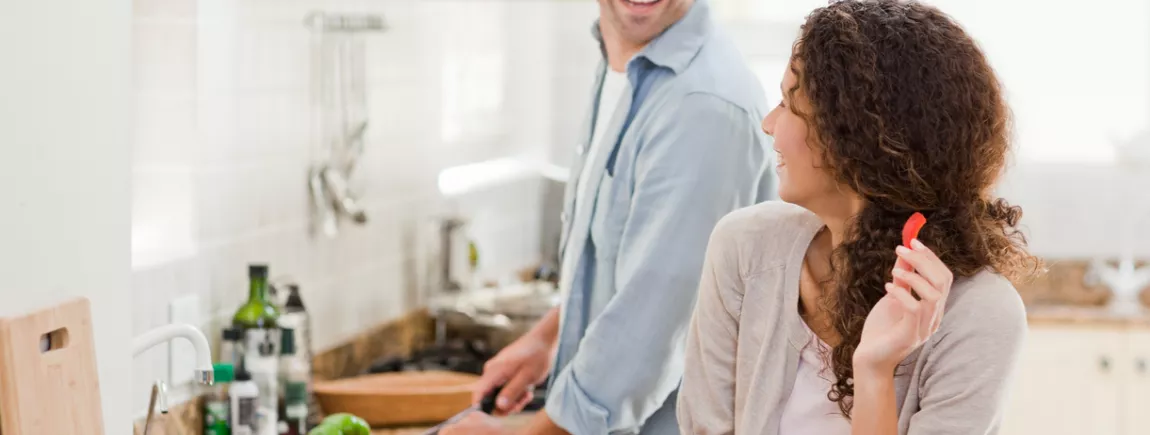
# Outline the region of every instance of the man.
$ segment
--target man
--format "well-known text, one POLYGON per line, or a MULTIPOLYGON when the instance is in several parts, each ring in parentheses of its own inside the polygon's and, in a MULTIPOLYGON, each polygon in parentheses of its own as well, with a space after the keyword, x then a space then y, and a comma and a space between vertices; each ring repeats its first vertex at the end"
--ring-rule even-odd
MULTIPOLYGON (((560 251, 562 258, 560 288, 565 294, 563 305, 549 313, 538 325, 487 363, 475 393, 476 401, 496 386, 504 385, 497 402, 499 413, 516 413, 531 399, 530 388, 552 375, 545 407, 530 422, 524 433, 595 435, 612 433, 679 434, 675 414, 676 391, 681 378, 686 335, 710 232, 721 217, 732 210, 761 201, 770 195, 765 138, 758 126, 766 111, 765 94, 730 40, 714 28, 706 0, 600 0, 600 17, 593 29, 605 59, 599 67, 592 106, 566 190, 560 251)), ((497 418, 474 412, 441 434, 509 434, 497 418)))

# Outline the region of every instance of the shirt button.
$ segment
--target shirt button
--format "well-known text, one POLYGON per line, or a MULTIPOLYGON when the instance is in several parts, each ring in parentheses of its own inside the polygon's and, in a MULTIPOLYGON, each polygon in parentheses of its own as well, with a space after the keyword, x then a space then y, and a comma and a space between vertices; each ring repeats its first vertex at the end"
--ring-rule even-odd
POLYGON ((566 224, 568 220, 568 213, 566 212, 562 212, 560 217, 561 221, 561 223, 566 224))
POLYGON ((576 149, 576 153, 579 157, 583 155, 585 151, 585 146, 581 143, 577 145, 576 149))

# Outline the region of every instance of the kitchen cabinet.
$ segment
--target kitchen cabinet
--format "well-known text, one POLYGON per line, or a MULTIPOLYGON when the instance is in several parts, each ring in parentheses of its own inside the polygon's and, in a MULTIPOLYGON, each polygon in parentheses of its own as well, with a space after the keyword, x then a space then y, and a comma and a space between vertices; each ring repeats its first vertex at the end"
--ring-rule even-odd
POLYGON ((1150 434, 1150 328, 1129 332, 1127 347, 1130 351, 1131 362, 1124 386, 1122 399, 1125 404, 1124 408, 1129 411, 1123 416, 1125 434, 1150 434))
POLYGON ((1150 434, 1150 326, 1144 322, 1031 322, 1027 343, 1023 351, 1007 407, 1001 435, 1043 434, 1048 435, 1141 435, 1150 434))

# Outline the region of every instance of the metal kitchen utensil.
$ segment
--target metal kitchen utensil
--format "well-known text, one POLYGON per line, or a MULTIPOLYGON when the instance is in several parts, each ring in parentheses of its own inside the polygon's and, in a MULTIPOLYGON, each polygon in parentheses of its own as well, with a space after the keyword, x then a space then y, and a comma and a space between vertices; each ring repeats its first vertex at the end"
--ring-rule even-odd
POLYGON ((437 435, 442 428, 457 422, 470 413, 478 410, 478 406, 473 406, 453 416, 447 420, 425 431, 422 435, 437 435))
POLYGON ((458 253, 453 253, 453 247, 457 247, 458 242, 456 238, 459 234, 459 230, 467 224, 463 219, 452 217, 444 218, 440 223, 440 243, 441 279, 439 291, 453 292, 457 292, 462 289, 462 285, 455 276, 454 272, 460 267, 456 263, 458 253))
POLYGON ((349 15, 331 14, 317 11, 309 14, 303 22, 312 30, 311 78, 313 146, 314 152, 308 180, 312 207, 313 233, 333 237, 338 234, 338 223, 345 216, 358 225, 367 223, 367 214, 348 187, 353 172, 364 151, 368 121, 365 33, 383 31, 387 26, 379 15, 349 15))
POLYGON ((474 405, 464 410, 445 421, 425 431, 422 435, 437 435, 442 428, 455 423, 475 411, 480 411, 489 414, 493 413, 495 409, 496 400, 503 387, 498 386, 483 397, 480 404, 474 405))
POLYGON ((322 168, 313 168, 310 172, 308 182, 310 196, 312 201, 313 225, 313 232, 329 237, 334 237, 338 232, 338 222, 330 199, 324 185, 324 181, 322 175, 322 168))
POLYGON ((359 32, 382 31, 387 29, 387 25, 383 17, 379 15, 351 15, 329 14, 319 11, 315 11, 308 14, 305 18, 304 22, 305 26, 318 30, 326 32, 359 32))
POLYGON ((365 132, 368 126, 368 121, 364 120, 359 122, 358 126, 350 130, 345 139, 345 144, 343 160, 341 170, 345 173, 351 173, 359 159, 360 155, 363 153, 365 132))
POLYGON ((348 185, 345 174, 331 167, 326 167, 321 174, 327 193, 334 204, 336 209, 351 218, 355 223, 362 224, 367 222, 367 216, 365 210, 360 205, 348 185))

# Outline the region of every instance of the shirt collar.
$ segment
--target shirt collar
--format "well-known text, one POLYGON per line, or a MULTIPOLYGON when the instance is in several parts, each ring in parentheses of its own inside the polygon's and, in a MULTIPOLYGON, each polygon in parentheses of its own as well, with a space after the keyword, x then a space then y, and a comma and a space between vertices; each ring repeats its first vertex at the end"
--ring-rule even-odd
MULTIPOLYGON (((699 51, 713 27, 708 0, 695 0, 694 3, 683 17, 658 36, 634 57, 644 58, 656 65, 668 68, 678 74, 686 67, 699 51)), ((592 35, 600 44, 601 55, 607 57, 602 45, 602 38, 599 28, 599 22, 597 18, 592 26, 592 35)))

